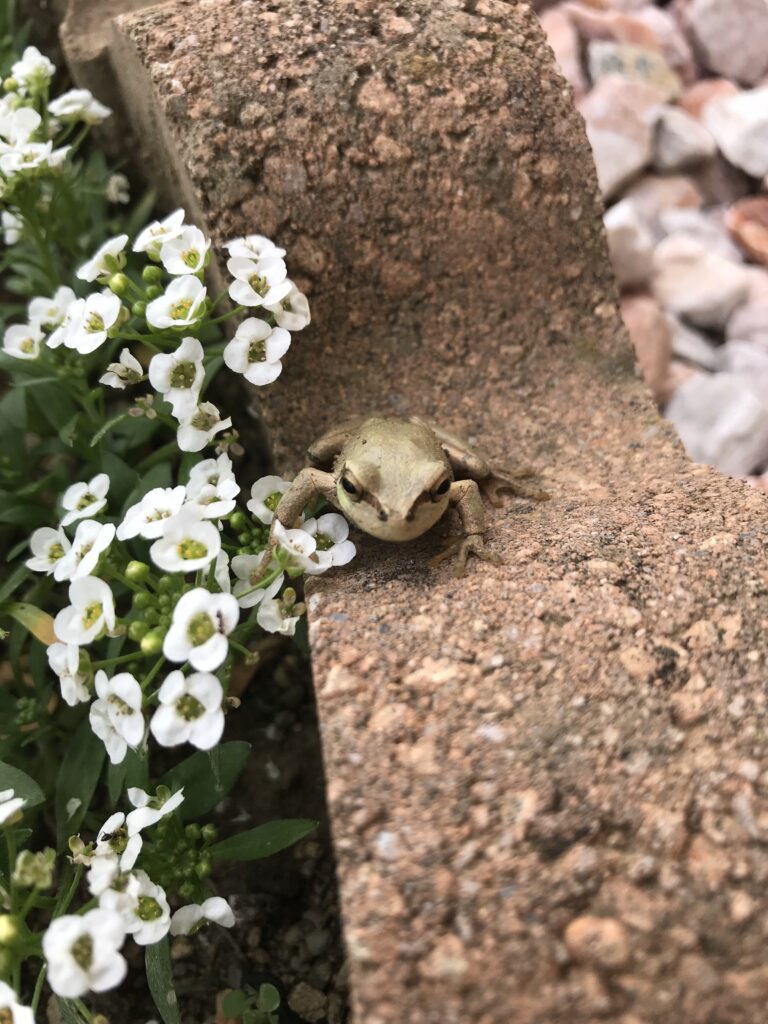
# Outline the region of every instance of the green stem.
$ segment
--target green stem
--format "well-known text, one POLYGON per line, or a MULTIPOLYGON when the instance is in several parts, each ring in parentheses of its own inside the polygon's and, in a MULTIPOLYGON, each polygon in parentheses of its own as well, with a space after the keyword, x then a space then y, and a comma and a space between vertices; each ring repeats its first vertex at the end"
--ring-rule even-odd
POLYGON ((59 901, 53 911, 52 918, 56 918, 66 913, 76 892, 80 882, 83 868, 81 864, 78 864, 74 871, 72 880, 63 897, 59 901))
POLYGON ((137 656, 137 653, 132 653, 105 660, 93 662, 91 664, 91 669, 102 669, 136 660, 137 656))
POLYGON ((206 321, 208 326, 217 324, 233 317, 245 311, 247 307, 240 305, 238 305, 229 312, 222 315, 214 319, 206 321))
POLYGON ((252 661, 257 657, 256 652, 250 650, 240 643, 229 638, 229 646, 236 651, 244 656, 247 661, 252 661))
POLYGON ((155 451, 139 464, 138 469, 142 475, 155 465, 164 462, 170 456, 178 454, 179 449, 176 440, 174 439, 155 451))
POLYGON ((8 855, 9 877, 9 885, 10 907, 11 913, 15 913, 16 909, 16 885, 13 879, 16 857, 16 845, 15 834, 12 826, 4 828, 8 855))
POLYGON ((165 662, 164 654, 160 656, 142 682, 142 690, 146 690, 152 681, 158 673, 165 662))
POLYGON ((122 583, 128 588, 137 593, 144 593, 146 589, 130 580, 110 565, 110 569, 113 577, 122 583))
POLYGON ((93 1018, 90 1011, 81 999, 74 999, 74 1003, 83 1020, 88 1024, 92 1024, 93 1018))
POLYGON ((262 579, 256 584, 247 590, 236 595, 239 600, 257 590, 261 589, 265 589, 285 571, 282 567, 278 567, 262 579))
POLYGON ((47 970, 47 966, 44 962, 38 974, 36 981, 31 1003, 31 1008, 34 1015, 36 1013, 41 996, 47 970))

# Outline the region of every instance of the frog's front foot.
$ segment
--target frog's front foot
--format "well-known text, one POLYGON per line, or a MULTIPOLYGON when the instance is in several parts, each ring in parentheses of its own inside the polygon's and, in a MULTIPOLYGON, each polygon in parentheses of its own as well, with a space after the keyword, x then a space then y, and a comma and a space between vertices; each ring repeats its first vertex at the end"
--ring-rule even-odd
POLYGON ((522 468, 514 471, 493 469, 485 478, 479 481, 479 485, 488 501, 495 507, 503 506, 502 494, 511 494, 516 497, 526 498, 537 501, 549 500, 550 496, 547 492, 521 482, 536 476, 535 470, 528 468, 522 468))
POLYGON ((502 564, 502 557, 488 550, 481 534, 470 534, 462 538, 456 538, 448 543, 442 551, 430 559, 429 563, 430 567, 436 567, 449 558, 455 556, 453 572, 454 576, 459 577, 465 576, 467 560, 472 553, 480 559, 496 565, 502 564))

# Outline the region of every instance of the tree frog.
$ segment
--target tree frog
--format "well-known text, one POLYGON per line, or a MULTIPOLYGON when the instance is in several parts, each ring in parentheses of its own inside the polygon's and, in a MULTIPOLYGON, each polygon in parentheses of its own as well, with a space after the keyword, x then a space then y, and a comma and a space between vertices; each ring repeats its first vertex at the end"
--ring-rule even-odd
POLYGON ((403 542, 417 538, 439 521, 449 506, 457 507, 464 533, 430 561, 433 566, 455 555, 454 575, 463 576, 469 555, 498 564, 501 559, 486 548, 484 538, 486 527, 481 491, 497 507, 502 504, 500 494, 506 492, 536 500, 546 500, 550 495, 519 482, 535 474, 527 469, 508 472, 499 470, 460 439, 418 417, 401 418, 377 415, 349 421, 325 433, 307 449, 310 466, 301 470, 281 498, 274 516, 286 527, 294 526, 305 506, 320 495, 363 531, 384 541, 403 542))

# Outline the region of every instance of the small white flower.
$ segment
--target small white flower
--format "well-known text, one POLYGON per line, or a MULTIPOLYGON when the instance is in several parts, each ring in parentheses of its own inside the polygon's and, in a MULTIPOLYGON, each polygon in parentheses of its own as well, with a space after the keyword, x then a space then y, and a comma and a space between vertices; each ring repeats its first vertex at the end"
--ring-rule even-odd
POLYGON ((301 567, 305 572, 316 573, 324 571, 320 566, 316 550, 317 546, 315 538, 303 528, 293 529, 286 529, 279 520, 275 520, 273 527, 273 534, 280 548, 290 555, 292 563, 301 567))
POLYGON ((4 332, 3 350, 7 355, 24 360, 34 360, 39 357, 44 337, 40 324, 34 321, 28 324, 18 324, 8 327, 4 332))
POLYGON ((171 404, 173 415, 181 420, 193 415, 196 408, 204 377, 203 350, 201 343, 193 337, 184 337, 176 350, 168 354, 163 353, 155 355, 149 365, 148 374, 151 385, 171 404))
POLYGON ((184 228, 185 211, 181 208, 176 210, 163 220, 153 222, 143 229, 135 239, 133 247, 133 252, 147 252, 152 258, 159 259, 160 248, 165 241, 180 235, 184 228))
POLYGON ((221 548, 221 540, 219 532, 212 523, 202 520, 197 509, 191 506, 185 506, 174 516, 164 521, 162 534, 150 548, 150 556, 155 564, 166 572, 190 572, 207 567, 216 557, 221 548))
POLYGON ((292 615, 293 605, 288 606, 278 597, 262 600, 258 608, 257 623, 262 629, 270 633, 277 633, 287 636, 293 636, 300 617, 299 615, 292 615))
POLYGON ((343 516, 336 513, 327 513, 316 519, 308 519, 302 524, 302 528, 315 537, 316 545, 315 556, 318 562, 306 567, 308 574, 318 574, 333 566, 345 565, 357 554, 354 544, 348 540, 349 525, 343 516))
POLYGON ((234 509, 236 495, 241 491, 233 472, 231 460, 225 452, 216 459, 204 460, 191 468, 186 490, 187 499, 198 507, 200 514, 205 518, 220 518, 226 516, 234 509))
POLYGON ((24 1006, 19 1003, 15 992, 6 982, 0 982, 0 1020, 5 1020, 10 1024, 35 1024, 33 1010, 29 1007, 24 1006))
POLYGON ((119 362, 108 364, 107 370, 99 379, 100 383, 123 391, 128 386, 139 382, 143 376, 143 368, 137 359, 133 356, 128 348, 121 350, 119 362))
POLYGON ((217 433, 230 427, 232 422, 230 417, 222 419, 218 410, 210 401, 198 404, 192 415, 181 421, 177 433, 177 443, 180 450, 188 452, 196 452, 200 451, 209 444, 217 433))
POLYGON ((23 220, 11 212, 4 210, 0 216, 0 221, 2 228, 4 245, 11 246, 17 243, 20 239, 23 227, 23 220))
POLYGON ((251 489, 251 497, 245 507, 263 524, 268 525, 272 523, 275 511, 282 495, 290 487, 290 482, 274 475, 267 475, 254 482, 251 489))
POLYGON ((34 91, 40 91, 44 89, 54 74, 56 69, 52 61, 33 46, 27 46, 23 51, 21 59, 13 64, 11 68, 11 76, 18 84, 18 90, 21 95, 34 91))
POLYGON ((46 143, 39 143, 27 142, 3 153, 0 157, 0 172, 9 177, 18 174, 35 171, 41 167, 46 166, 53 168, 60 166, 70 147, 54 150, 50 141, 46 143))
POLYGON ((56 994, 69 999, 78 998, 90 990, 100 992, 113 988, 121 983, 127 972, 127 962, 119 952, 124 942, 126 931, 122 918, 118 913, 100 908, 95 908, 82 915, 64 915, 53 920, 43 937, 43 951, 48 964, 48 982, 56 994))
POLYGON ((140 535, 147 539, 156 539, 162 535, 168 520, 179 512, 185 500, 185 488, 181 485, 174 488, 155 488, 147 492, 140 501, 129 508, 117 530, 117 539, 123 541, 140 535))
POLYGON ((89 125, 99 124, 112 114, 112 110, 100 102, 86 89, 71 89, 49 103, 48 110, 55 117, 64 122, 72 122, 81 121, 89 125))
POLYGON ((79 523, 70 549, 54 566, 54 578, 58 581, 79 579, 93 574, 101 556, 110 546, 115 536, 115 527, 111 524, 102 524, 94 520, 84 520, 79 523))
POLYGON ((150 722, 150 732, 162 746, 171 747, 188 742, 200 749, 209 750, 220 740, 224 727, 224 714, 222 708, 223 690, 216 676, 208 672, 197 672, 186 677, 179 669, 168 675, 158 691, 159 705, 150 722))
POLYGON ((119 858, 114 854, 110 856, 105 855, 97 857, 92 856, 89 862, 89 869, 86 876, 89 891, 92 896, 98 896, 107 890, 113 887, 121 873, 119 865, 119 858))
POLYGON ((104 292, 91 294, 86 300, 78 323, 64 340, 65 346, 86 355, 94 351, 106 341, 110 330, 118 323, 121 307, 121 298, 106 289, 104 292))
MULTIPOLYGON (((258 583, 266 574, 260 568, 262 561, 262 555, 238 555, 232 558, 231 568, 237 578, 231 593, 237 598, 240 608, 252 608, 264 600, 272 598, 280 591, 285 575, 281 573, 267 588, 259 588, 258 583)), ((276 563, 272 562, 270 569, 277 567, 276 563)))
POLYGON ((311 321, 308 298, 291 282, 291 290, 280 302, 273 305, 267 305, 265 308, 274 315, 278 326, 292 332, 299 331, 306 327, 311 321))
POLYGON ((235 278, 229 288, 229 296, 239 305, 253 307, 277 304, 289 294, 292 284, 287 279, 287 270, 284 262, 281 258, 269 256, 256 261, 241 257, 230 258, 227 263, 228 272, 235 278))
POLYGON ((226 551, 222 549, 217 557, 214 568, 214 578, 222 593, 231 593, 231 582, 229 572, 230 559, 226 551))
POLYGON ((30 548, 34 556, 26 561, 26 566, 34 572, 44 572, 49 575, 53 573, 58 561, 69 552, 71 545, 63 530, 44 527, 35 530, 30 539, 30 548))
POLYGON ((183 788, 164 799, 159 794, 153 797, 138 787, 132 787, 127 790, 128 797, 135 809, 128 814, 126 821, 129 835, 133 835, 155 824, 164 817, 173 812, 184 801, 183 788))
POLYGON ((195 588, 182 596, 174 608, 171 625, 164 639, 163 653, 170 661, 181 663, 188 660, 194 669, 203 672, 213 671, 221 665, 227 656, 228 646, 227 636, 236 627, 239 617, 238 601, 230 594, 213 594, 204 588, 195 588))
POLYGON ((70 340, 80 328, 85 306, 85 299, 80 298, 73 301, 68 307, 63 321, 50 335, 47 340, 48 347, 52 349, 58 348, 63 344, 71 348, 70 340))
POLYGON ((31 321, 37 321, 45 330, 52 330, 60 326, 64 321, 68 310, 76 298, 74 291, 66 286, 60 286, 51 298, 37 297, 31 300, 28 307, 28 315, 31 321))
POLYGON ((123 254, 128 238, 125 233, 106 241, 97 251, 94 256, 77 270, 76 275, 79 279, 92 282, 101 277, 110 277, 124 265, 125 259, 123 254))
POLYGON ((0 790, 0 825, 10 823, 16 818, 26 802, 24 798, 14 796, 14 789, 0 790))
POLYGON ((223 927, 230 928, 235 924, 235 916, 230 906, 225 899, 218 897, 209 897, 201 905, 192 904, 181 907, 172 916, 170 930, 171 935, 193 935, 208 922, 213 922, 223 927))
POLYGON ((189 226, 184 228, 180 234, 163 241, 160 250, 160 259, 166 271, 173 275, 195 274, 204 268, 206 255, 210 247, 210 242, 199 228, 193 226, 189 226))
POLYGON ((42 119, 40 114, 31 107, 22 106, 14 110, 4 108, 0 114, 0 136, 12 147, 23 146, 29 142, 31 137, 40 126, 42 119))
POLYGON ((234 336, 224 349, 223 358, 226 365, 235 372, 242 373, 251 384, 261 386, 275 382, 282 370, 281 359, 289 349, 291 342, 290 334, 281 327, 273 328, 265 321, 255 318, 247 318, 238 328, 234 336))
MULTIPOLYGON (((128 830, 126 815, 122 812, 116 812, 105 821, 98 833, 94 849, 94 858, 91 865, 96 865, 98 861, 114 862, 115 874, 128 872, 133 868, 143 845, 143 838, 137 833, 132 833, 128 830)), ((101 890, 102 877, 89 886, 93 895, 98 895, 101 890)))
POLYGON ((69 598, 71 605, 59 611, 54 620, 54 633, 61 642, 80 646, 88 644, 98 636, 103 629, 112 630, 115 625, 115 612, 113 595, 107 583, 95 577, 86 577, 72 581, 69 588, 69 598))
POLYGON ((100 908, 118 913, 126 930, 138 945, 149 945, 157 942, 167 934, 170 926, 170 910, 164 890, 153 882, 144 871, 139 870, 129 876, 125 889, 120 892, 108 888, 99 898, 100 908))
POLYGON ((108 202, 115 204, 128 204, 130 201, 130 182, 126 175, 117 172, 110 175, 105 188, 105 196, 108 202))
POLYGON ((143 697, 140 685, 131 673, 122 672, 109 679, 104 671, 98 670, 95 677, 95 686, 97 698, 91 706, 89 716, 92 730, 104 743, 111 763, 120 764, 125 757, 128 745, 135 750, 141 743, 144 736, 144 719, 141 712, 143 697))
POLYGON ((58 675, 62 698, 70 707, 90 700, 90 693, 87 685, 88 681, 88 672, 80 672, 80 648, 76 645, 57 642, 48 646, 46 651, 50 669, 58 675))
POLYGON ((197 324, 205 313, 206 288, 198 278, 192 275, 184 275, 171 281, 164 294, 150 302, 146 309, 146 319, 151 326, 160 329, 188 327, 197 324))
POLYGON ((265 257, 280 258, 285 257, 286 251, 278 247, 270 240, 264 236, 254 234, 237 238, 224 243, 224 247, 229 253, 231 257, 241 257, 255 262, 265 257))
POLYGON ((62 504, 66 512, 60 525, 66 526, 77 520, 92 517, 105 507, 110 483, 108 474, 102 473, 97 475, 87 482, 81 482, 71 485, 65 492, 62 498, 62 504))

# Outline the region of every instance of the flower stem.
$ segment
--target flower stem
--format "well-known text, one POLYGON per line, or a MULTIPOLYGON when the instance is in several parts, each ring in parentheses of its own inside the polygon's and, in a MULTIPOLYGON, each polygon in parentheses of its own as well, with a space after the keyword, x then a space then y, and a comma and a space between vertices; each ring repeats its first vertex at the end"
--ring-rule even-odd
POLYGON ((142 682, 142 690, 146 690, 149 686, 149 685, 158 673, 166 660, 164 655, 160 655, 160 656, 153 666, 147 674, 142 682))
POLYGON ((137 653, 132 653, 105 660, 93 662, 91 664, 91 669, 102 669, 129 662, 130 661, 135 661, 137 657, 137 653))

